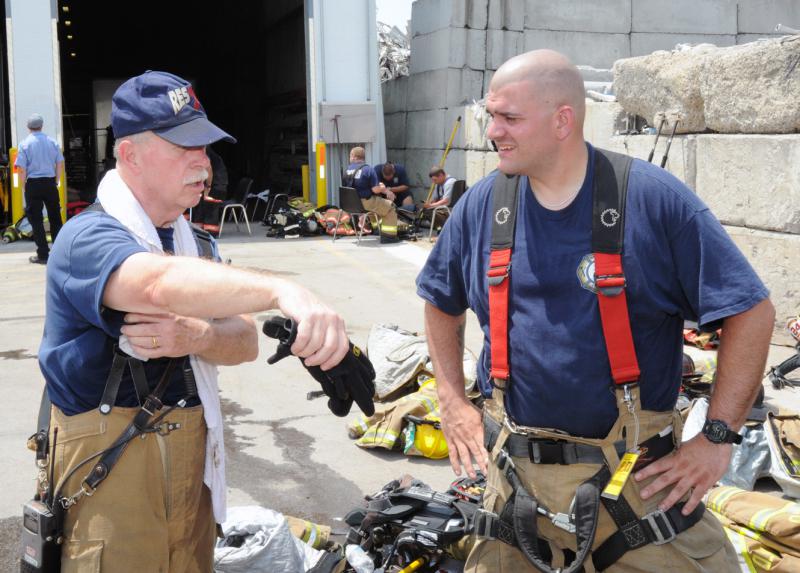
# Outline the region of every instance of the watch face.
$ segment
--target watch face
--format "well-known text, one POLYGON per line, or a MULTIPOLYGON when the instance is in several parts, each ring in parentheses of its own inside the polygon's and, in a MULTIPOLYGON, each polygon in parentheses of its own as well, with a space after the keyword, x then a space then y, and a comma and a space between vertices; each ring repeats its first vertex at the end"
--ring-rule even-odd
POLYGON ((724 423, 715 420, 713 421, 709 421, 704 433, 705 433, 709 440, 715 443, 724 443, 728 430, 724 423))

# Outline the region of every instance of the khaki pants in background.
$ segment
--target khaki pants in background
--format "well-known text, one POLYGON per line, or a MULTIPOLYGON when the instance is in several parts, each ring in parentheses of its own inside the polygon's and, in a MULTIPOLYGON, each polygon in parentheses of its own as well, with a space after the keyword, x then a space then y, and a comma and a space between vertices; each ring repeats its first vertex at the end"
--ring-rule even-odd
MULTIPOLYGON (((739 571, 737 556, 720 523, 710 512, 706 511, 701 521, 678 535, 674 541, 658 546, 651 544, 625 553, 618 561, 605 571, 616 573, 735 573, 739 571)), ((533 464, 526 458, 513 457, 518 476, 527 490, 552 512, 568 513, 571 501, 578 486, 596 473, 600 466, 593 464, 533 464)), ((538 573, 519 549, 499 541, 478 538, 466 562, 464 573, 538 573)), ((512 492, 507 480, 494 463, 490 463, 483 503, 486 510, 499 513, 512 492)), ((563 566, 563 549, 576 550, 575 535, 556 527, 546 518, 540 516, 537 520, 540 536, 548 540, 554 555, 553 566, 563 566)), ((681 422, 677 412, 640 412, 642 442, 671 424, 679 441, 681 422)), ((630 477, 622 493, 639 517, 656 509, 659 502, 666 497, 667 492, 663 491, 645 502, 638 496, 639 489, 654 478, 637 486, 630 477)), ((593 550, 618 529, 601 503, 593 550)), ((590 553, 584 565, 586 572, 594 571, 590 553)))
POLYGON ((393 202, 387 199, 373 195, 373 196, 367 199, 361 199, 362 205, 366 210, 374 212, 381 218, 380 232, 382 235, 397 236, 397 213, 393 202))
MULTIPOLYGON (((212 573, 216 528, 209 491, 203 482, 206 430, 202 406, 190 408, 176 408, 161 421, 181 425, 166 435, 150 433, 132 440, 104 481, 100 483, 92 496, 85 496, 65 513, 65 541, 62 553, 62 573, 212 573)), ((113 444, 139 409, 114 407, 109 415, 103 415, 95 410, 69 417, 53 406, 51 429, 51 447, 54 429, 58 429, 56 451, 53 457, 56 483, 81 460, 113 444)), ((72 476, 62 490, 65 495, 73 495, 93 465, 88 462, 72 476)))

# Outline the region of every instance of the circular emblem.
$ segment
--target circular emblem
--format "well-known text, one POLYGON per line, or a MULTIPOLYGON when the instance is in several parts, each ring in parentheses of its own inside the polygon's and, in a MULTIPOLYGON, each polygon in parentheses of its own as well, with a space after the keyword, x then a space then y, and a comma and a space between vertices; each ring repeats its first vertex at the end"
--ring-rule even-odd
POLYGON ((584 256, 581 260, 576 270, 577 276, 579 280, 581 287, 593 293, 597 293, 595 285, 595 263, 593 254, 590 253, 584 256))
POLYGON ((603 211, 601 215, 601 223, 605 226, 609 228, 615 226, 620 217, 620 215, 616 209, 610 208, 603 211))
POLYGON ((495 217, 496 222, 500 225, 505 224, 508 220, 510 216, 510 209, 506 207, 502 207, 496 212, 495 217))

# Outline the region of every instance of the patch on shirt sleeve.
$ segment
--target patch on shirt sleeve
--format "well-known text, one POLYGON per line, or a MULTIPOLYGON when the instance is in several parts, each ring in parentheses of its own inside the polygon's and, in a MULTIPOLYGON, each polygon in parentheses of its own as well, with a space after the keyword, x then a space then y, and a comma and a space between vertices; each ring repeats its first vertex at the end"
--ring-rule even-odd
POLYGON ((581 287, 591 292, 596 294, 597 290, 595 284, 595 264, 594 255, 590 253, 582 258, 576 270, 576 273, 580 283, 581 287))

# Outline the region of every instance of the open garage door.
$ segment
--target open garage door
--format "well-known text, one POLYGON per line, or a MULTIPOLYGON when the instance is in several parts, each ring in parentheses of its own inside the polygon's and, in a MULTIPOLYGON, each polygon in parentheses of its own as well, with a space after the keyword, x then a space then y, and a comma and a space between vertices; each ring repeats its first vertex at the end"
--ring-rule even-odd
POLYGON ((306 94, 306 60, 303 0, 280 0, 228 3, 181 3, 147 0, 116 5, 59 0, 58 34, 60 50, 64 146, 70 187, 85 200, 93 199, 98 179, 111 157, 109 119, 111 94, 123 80, 148 70, 165 70, 191 80, 211 120, 238 139, 238 144, 217 143, 214 147, 228 168, 231 193, 240 177, 249 176, 255 180, 255 191, 269 188, 276 192, 298 194, 302 192, 301 165, 308 162, 308 138, 306 94))

